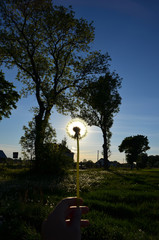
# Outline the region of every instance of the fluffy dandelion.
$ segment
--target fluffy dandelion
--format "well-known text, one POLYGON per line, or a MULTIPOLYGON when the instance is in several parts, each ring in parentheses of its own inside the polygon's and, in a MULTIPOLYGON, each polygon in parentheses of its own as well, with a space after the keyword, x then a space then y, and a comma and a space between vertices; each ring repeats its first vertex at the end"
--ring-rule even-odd
POLYGON ((78 138, 81 139, 86 136, 87 132, 87 126, 86 122, 79 118, 75 118, 75 119, 70 120, 68 124, 67 125, 66 129, 68 134, 70 137, 75 139, 77 138, 77 134, 78 134, 78 138), (79 128, 79 131, 76 135, 76 130, 77 132, 79 128))
POLYGON ((66 128, 68 135, 72 138, 76 139, 77 141, 77 184, 76 182, 77 190, 77 198, 79 198, 79 140, 86 136, 87 132, 87 124, 82 119, 76 118, 74 119, 73 119, 68 123, 66 128))

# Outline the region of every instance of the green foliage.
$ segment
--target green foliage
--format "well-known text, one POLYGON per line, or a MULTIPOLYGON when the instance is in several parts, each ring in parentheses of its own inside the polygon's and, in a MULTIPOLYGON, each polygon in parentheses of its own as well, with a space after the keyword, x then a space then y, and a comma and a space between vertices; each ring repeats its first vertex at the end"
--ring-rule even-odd
POLYGON ((0 120, 2 120, 2 117, 7 117, 8 119, 11 114, 11 110, 16 108, 16 103, 19 99, 20 97, 18 93, 14 90, 15 88, 13 84, 5 80, 4 74, 0 70, 0 120))
POLYGON ((137 162, 137 160, 142 161, 140 160, 141 159, 140 155, 144 153, 148 150, 150 149, 149 144, 147 137, 148 136, 139 135, 135 135, 137 136, 133 136, 127 137, 124 139, 119 147, 119 151, 122 152, 124 151, 126 154, 126 159, 128 163, 132 165, 134 163, 132 162, 137 162), (139 160, 139 156, 140 158, 139 160))

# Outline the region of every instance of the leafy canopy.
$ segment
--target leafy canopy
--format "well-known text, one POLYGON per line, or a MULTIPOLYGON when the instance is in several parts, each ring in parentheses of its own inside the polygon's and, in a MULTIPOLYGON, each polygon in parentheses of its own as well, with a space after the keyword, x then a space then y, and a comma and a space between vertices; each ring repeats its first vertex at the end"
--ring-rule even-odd
POLYGON ((84 19, 76 19, 74 13, 71 8, 68 9, 62 6, 55 6, 51 0, 20 0, 18 1, 2 0, 0 4, 0 13, 2 21, 1 23, 0 46, 3 56, 3 60, 8 68, 15 65, 18 67, 18 73, 17 78, 24 84, 23 93, 35 93, 40 107, 42 104, 46 107, 51 106, 56 103, 57 106, 67 106, 69 98, 67 89, 71 87, 73 88, 77 82, 81 81, 88 69, 85 63, 85 57, 83 58, 80 53, 89 51, 89 43, 93 41, 94 37, 94 27, 84 19), (85 66, 85 71, 81 71, 84 64, 85 66))
POLYGON ((121 80, 122 80, 118 75, 114 73, 112 74, 108 72, 104 76, 100 76, 98 80, 93 82, 90 82, 81 90, 80 95, 82 100, 80 110, 80 114, 87 122, 90 126, 94 125, 99 127, 103 129, 109 128, 111 127, 113 123, 112 119, 115 113, 119 112, 119 106, 121 103, 121 98, 119 94, 118 90, 121 86, 121 80))
POLYGON ((139 135, 134 136, 126 137, 122 142, 120 146, 118 147, 120 152, 124 152, 126 153, 127 161, 130 163, 136 162, 139 156, 140 155, 144 153, 148 150, 150 149, 149 144, 149 142, 147 136, 139 135))
POLYGON ((147 136, 139 135, 135 135, 137 136, 133 136, 127 137, 124 139, 119 147, 119 151, 122 152, 124 151, 126 153, 131 153, 135 152, 136 154, 140 154, 145 152, 150 149, 148 140, 147 136))
POLYGON ((1 121, 3 116, 4 117, 9 118, 9 117, 11 114, 11 110, 16 108, 16 103, 20 97, 18 93, 13 89, 15 89, 14 85, 10 82, 6 81, 3 73, 0 70, 0 119, 1 121))

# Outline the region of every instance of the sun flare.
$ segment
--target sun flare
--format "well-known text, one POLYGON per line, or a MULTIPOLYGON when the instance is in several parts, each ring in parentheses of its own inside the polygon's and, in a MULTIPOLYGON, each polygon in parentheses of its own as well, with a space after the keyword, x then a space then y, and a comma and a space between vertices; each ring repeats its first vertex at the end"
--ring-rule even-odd
POLYGON ((72 119, 67 125, 66 129, 69 136, 73 138, 76 138, 76 129, 79 129, 79 139, 81 139, 86 136, 87 132, 87 126, 86 122, 79 118, 74 118, 76 119, 72 119))

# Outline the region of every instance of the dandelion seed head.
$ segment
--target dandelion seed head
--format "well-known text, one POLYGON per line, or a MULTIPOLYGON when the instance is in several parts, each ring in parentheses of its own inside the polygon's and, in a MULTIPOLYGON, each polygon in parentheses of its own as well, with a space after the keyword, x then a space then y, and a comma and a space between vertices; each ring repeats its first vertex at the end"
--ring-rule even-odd
POLYGON ((75 119, 70 120, 66 127, 66 130, 68 134, 71 138, 77 138, 77 135, 79 139, 81 139, 86 136, 87 132, 87 125, 85 121, 79 118, 75 118, 75 119))

